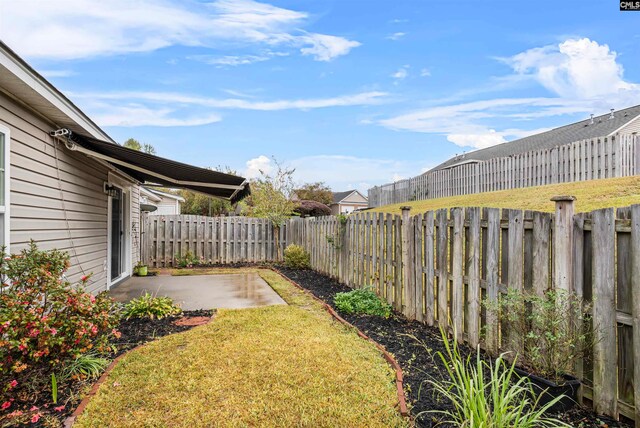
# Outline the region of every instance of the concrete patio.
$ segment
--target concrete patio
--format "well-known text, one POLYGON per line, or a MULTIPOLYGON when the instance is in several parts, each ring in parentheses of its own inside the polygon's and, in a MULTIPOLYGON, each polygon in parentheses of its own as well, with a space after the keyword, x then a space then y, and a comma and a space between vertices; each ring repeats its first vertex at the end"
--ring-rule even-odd
POLYGON ((132 277, 109 291, 110 296, 120 302, 126 302, 147 292, 154 295, 171 297, 184 310, 211 309, 225 308, 233 309, 257 307, 271 305, 283 305, 287 303, 256 273, 244 273, 242 274, 196 275, 188 276, 164 276, 132 277))

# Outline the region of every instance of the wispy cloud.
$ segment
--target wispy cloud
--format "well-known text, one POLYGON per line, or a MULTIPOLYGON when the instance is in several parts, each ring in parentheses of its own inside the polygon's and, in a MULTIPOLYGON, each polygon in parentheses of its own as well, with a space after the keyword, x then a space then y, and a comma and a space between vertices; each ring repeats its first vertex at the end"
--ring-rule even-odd
POLYGON ((169 105, 178 104, 223 109, 236 109, 270 111, 294 109, 302 110, 333 107, 365 105, 373 105, 382 103, 388 94, 384 92, 373 91, 326 98, 318 98, 268 101, 251 100, 235 98, 219 99, 185 94, 164 92, 144 92, 128 91, 124 92, 86 93, 73 93, 73 98, 104 101, 147 102, 162 105, 169 105))
POLYGON ((135 127, 145 126, 168 127, 200 126, 218 122, 222 119, 218 114, 209 114, 201 116, 176 116, 178 112, 174 109, 168 108, 150 108, 142 105, 130 104, 120 106, 106 105, 94 105, 90 108, 95 112, 92 116, 95 121, 102 126, 135 127))
POLYGON ((399 68, 396 72, 392 73, 391 76, 395 80, 395 84, 399 83, 399 81, 406 79, 408 76, 408 69, 411 67, 408 65, 403 65, 403 66, 399 68))
POLYGON ((194 60, 219 67, 232 67, 251 64, 266 61, 276 57, 288 56, 290 53, 282 52, 278 52, 266 51, 258 55, 228 55, 224 56, 212 55, 192 55, 187 57, 187 59, 194 60))
POLYGON ((396 32, 394 33, 389 35, 385 38, 387 39, 395 41, 402 39, 406 34, 407 33, 401 32, 396 32))
POLYGON ((39 70, 39 73, 46 78, 58 78, 75 76, 77 74, 75 71, 67 69, 61 69, 57 70, 51 69, 52 70, 46 69, 44 70, 39 70))
POLYGON ((15 2, 0 2, 0 15, 12 18, 3 20, 0 36, 22 55, 33 58, 71 59, 151 51, 175 45, 220 48, 232 43, 234 47, 243 46, 283 47, 297 49, 319 61, 329 61, 346 54, 361 43, 340 36, 310 33, 303 30, 309 13, 282 8, 251 0, 219 0, 207 2, 191 2, 143 0, 133 2, 126 0, 111 0, 107 2, 97 2, 89 0, 67 0, 63 3, 33 0, 24 0, 15 2))
POLYGON ((431 71, 427 68, 422 68, 420 71, 420 76, 423 77, 430 77, 431 75, 431 71))

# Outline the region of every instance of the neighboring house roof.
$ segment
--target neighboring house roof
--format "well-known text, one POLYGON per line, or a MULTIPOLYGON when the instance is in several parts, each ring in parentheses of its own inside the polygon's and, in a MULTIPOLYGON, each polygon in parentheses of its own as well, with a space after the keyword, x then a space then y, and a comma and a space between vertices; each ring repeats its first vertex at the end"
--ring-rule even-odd
POLYGON ((145 187, 140 187, 140 194, 145 197, 151 202, 158 202, 162 201, 162 198, 150 190, 145 187))
POLYGON ((495 158, 506 157, 531 151, 550 149, 560 145, 569 144, 576 141, 587 139, 614 135, 622 128, 640 116, 640 105, 615 112, 612 119, 609 113, 593 118, 593 123, 588 119, 513 141, 478 150, 454 157, 439 165, 427 172, 451 167, 464 163, 489 160, 495 158))
POLYGON ((161 198, 165 198, 177 200, 182 203, 182 202, 186 202, 184 198, 178 195, 170 193, 158 191, 159 190, 143 187, 144 189, 153 194, 156 195, 161 198))
POLYGON ((3 92, 38 115, 55 125, 62 134, 56 136, 65 141, 68 149, 75 150, 92 157, 129 176, 128 178, 141 183, 158 184, 166 186, 186 188, 213 196, 224 198, 235 202, 250 194, 250 189, 246 179, 239 177, 189 165, 120 146, 73 103, 6 45, 0 41, 0 80, 3 92))
MULTIPOLYGON (((358 194, 365 199, 367 199, 367 197, 363 195, 358 191, 354 189, 355 190, 351 190, 340 192, 333 192, 333 204, 338 204, 340 203, 346 199, 354 193, 358 194)), ((359 203, 357 202, 352 202, 355 203, 359 203)))

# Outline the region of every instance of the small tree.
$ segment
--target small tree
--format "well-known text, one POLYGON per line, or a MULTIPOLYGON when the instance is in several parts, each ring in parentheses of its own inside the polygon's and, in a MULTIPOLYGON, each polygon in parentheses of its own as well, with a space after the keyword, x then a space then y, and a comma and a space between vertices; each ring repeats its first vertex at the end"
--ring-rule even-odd
POLYGON ((130 138, 124 142, 123 146, 134 150, 141 151, 142 147, 141 143, 137 140, 133 138, 130 138))
POLYGON ((274 159, 276 171, 272 176, 261 170, 261 178, 257 179, 251 184, 252 190, 248 208, 249 214, 256 217, 268 219, 275 231, 275 240, 278 258, 281 256, 278 234, 281 227, 287 219, 293 215, 296 204, 289 198, 293 189, 293 181, 292 176, 296 169, 289 169, 285 168, 274 159))
POLYGON ((142 151, 149 154, 154 155, 156 155, 156 150, 154 146, 150 144, 146 143, 142 145, 142 151))
POLYGON ((325 205, 330 205, 333 201, 333 194, 330 188, 323 182, 316 182, 314 183, 308 183, 295 190, 298 199, 302 200, 306 200, 315 201, 325 205))

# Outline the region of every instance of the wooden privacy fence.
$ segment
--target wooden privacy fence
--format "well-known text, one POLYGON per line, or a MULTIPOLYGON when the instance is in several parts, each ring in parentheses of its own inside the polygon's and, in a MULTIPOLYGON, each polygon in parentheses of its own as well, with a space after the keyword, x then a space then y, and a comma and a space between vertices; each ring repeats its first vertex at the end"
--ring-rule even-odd
MULTIPOLYGON (((278 259, 276 232, 267 219, 243 217, 209 217, 190 215, 147 215, 144 221, 142 253, 142 260, 151 267, 176 267, 176 260, 189 252, 204 264, 271 261, 278 259)), ((285 226, 279 232, 278 244, 282 249, 285 244, 285 226)))
POLYGON ((396 309, 409 318, 454 331, 459 339, 474 347, 478 345, 495 354, 511 341, 508 327, 482 308, 483 299, 493 301, 509 289, 525 290, 539 294, 553 288, 571 291, 593 302, 593 317, 600 339, 593 348, 591 357, 578 367, 576 374, 584 379, 583 397, 591 400, 596 411, 616 417, 622 414, 637 421, 635 426, 640 426, 640 368, 640 332, 640 206, 615 210, 609 209, 574 215, 572 198, 556 198, 556 213, 486 208, 465 208, 443 209, 410 216, 407 208, 401 216, 381 213, 359 213, 342 220, 335 217, 292 219, 287 224, 287 242, 304 246, 311 256, 312 267, 354 288, 370 286, 396 309))
POLYGON ((374 207, 413 200, 419 200, 500 190, 596 179, 630 176, 640 173, 640 152, 637 147, 640 142, 640 137, 632 135, 621 135, 613 137, 605 137, 583 140, 549 149, 531 151, 506 157, 495 158, 485 161, 465 160, 465 154, 456 158, 458 165, 429 172, 409 179, 371 188, 368 192, 369 207, 374 207))

